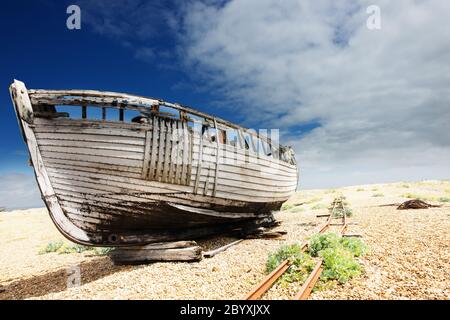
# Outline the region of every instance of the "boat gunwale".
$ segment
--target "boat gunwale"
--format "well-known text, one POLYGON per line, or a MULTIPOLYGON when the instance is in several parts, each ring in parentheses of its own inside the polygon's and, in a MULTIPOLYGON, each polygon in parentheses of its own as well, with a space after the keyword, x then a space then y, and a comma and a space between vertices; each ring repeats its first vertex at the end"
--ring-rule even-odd
MULTIPOLYGON (((96 107, 104 107, 120 109, 126 109, 142 111, 151 111, 151 106, 164 106, 172 108, 182 112, 206 119, 212 122, 207 124, 222 130, 229 128, 243 131, 245 133, 264 141, 270 145, 276 150, 282 150, 287 147, 280 144, 274 145, 271 139, 266 136, 258 134, 255 130, 244 127, 223 119, 194 109, 190 107, 175 103, 168 102, 161 99, 125 93, 106 91, 91 90, 67 89, 56 90, 34 89, 29 89, 28 94, 33 105, 37 104, 56 105, 86 105, 96 107), (217 123, 226 127, 224 128, 217 127, 217 123), (111 101, 106 101, 103 99, 114 99, 111 101), (116 100, 121 98, 123 101, 116 100), (76 104, 75 102, 82 102, 76 104)), ((292 163, 279 159, 285 163, 297 167, 295 156, 292 163)), ((192 119, 194 122, 198 120, 192 119)))

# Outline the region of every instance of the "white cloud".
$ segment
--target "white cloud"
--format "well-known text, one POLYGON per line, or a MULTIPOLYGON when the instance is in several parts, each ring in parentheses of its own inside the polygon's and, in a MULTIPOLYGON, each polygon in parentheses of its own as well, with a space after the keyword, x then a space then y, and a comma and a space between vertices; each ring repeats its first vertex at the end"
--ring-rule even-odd
POLYGON ((305 187, 319 187, 400 180, 450 177, 450 131, 450 34, 443 24, 450 19, 450 3, 443 1, 362 1, 357 5, 352 1, 247 0, 218 5, 213 2, 192 2, 187 6, 180 22, 174 25, 178 28, 186 66, 206 84, 224 96, 229 101, 240 105, 249 125, 279 128, 286 133, 284 139, 295 146, 303 175, 301 185, 305 187), (366 28, 366 7, 374 3, 381 7, 382 29, 373 31, 366 28), (287 133, 293 128, 313 121, 319 122, 320 126, 306 135, 298 136, 287 133))
POLYGON ((45 205, 41 199, 41 196, 34 176, 22 173, 12 173, 8 174, 0 175, 0 207, 8 209, 17 209, 37 207, 44 207, 45 205))
POLYGON ((117 40, 134 51, 135 58, 167 66, 184 68, 196 82, 174 85, 180 88, 196 89, 200 92, 213 91, 224 100, 212 102, 218 107, 227 106, 245 121, 245 125, 257 128, 279 128, 284 135, 282 141, 295 146, 302 173, 301 186, 306 187, 321 187, 398 180, 450 178, 450 138, 448 127, 450 120, 450 34, 444 26, 450 19, 450 2, 435 0, 357 1, 347 0, 248 0, 244 1, 194 0, 183 2, 147 2, 139 0, 114 1, 81 2, 85 22, 98 33, 117 40), (382 30, 368 30, 366 7, 377 4, 381 9, 382 30), (299 134, 297 128, 311 123, 321 124, 307 134, 299 134))

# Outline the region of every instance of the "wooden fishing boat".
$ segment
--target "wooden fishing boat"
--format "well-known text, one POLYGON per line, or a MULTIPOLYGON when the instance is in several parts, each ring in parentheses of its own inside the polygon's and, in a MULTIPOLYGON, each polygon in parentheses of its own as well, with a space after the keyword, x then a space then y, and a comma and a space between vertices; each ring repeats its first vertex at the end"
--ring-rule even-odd
POLYGON ((41 194, 53 221, 62 234, 71 240, 80 244, 102 246, 130 246, 165 241, 189 240, 238 228, 266 225, 274 222, 273 214, 297 189, 298 173, 292 148, 278 145, 274 139, 204 113, 179 105, 156 99, 119 93, 84 90, 27 90, 23 82, 15 80, 9 88, 24 140, 27 144, 41 194))

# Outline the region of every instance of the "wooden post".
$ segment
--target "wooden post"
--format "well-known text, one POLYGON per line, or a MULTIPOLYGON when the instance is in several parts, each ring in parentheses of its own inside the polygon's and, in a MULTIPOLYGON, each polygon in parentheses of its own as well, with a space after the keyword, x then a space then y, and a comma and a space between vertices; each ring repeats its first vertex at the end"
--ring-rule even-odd
POLYGON ((87 117, 87 107, 88 106, 84 105, 82 107, 82 119, 86 119, 87 117))
POLYGON ((202 251, 195 241, 180 241, 176 242, 166 242, 150 244, 145 246, 127 247, 123 247, 117 248, 110 253, 111 258, 115 264, 138 264, 159 261, 198 261, 202 259, 202 251))

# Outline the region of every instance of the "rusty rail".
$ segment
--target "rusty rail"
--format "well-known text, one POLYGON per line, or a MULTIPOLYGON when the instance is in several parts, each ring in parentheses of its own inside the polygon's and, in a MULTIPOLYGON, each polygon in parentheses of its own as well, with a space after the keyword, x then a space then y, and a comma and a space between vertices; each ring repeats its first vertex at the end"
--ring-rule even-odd
MULTIPOLYGON (((297 294, 295 295, 294 300, 307 300, 312 290, 319 278, 323 270, 323 260, 321 259, 317 264, 297 294)), ((327 221, 328 228, 331 223, 331 220, 335 213, 336 208, 337 209, 341 210, 342 216, 342 226, 339 232, 342 236, 346 231, 348 226, 347 221, 345 207, 341 198, 334 200, 334 206, 327 221), (340 206, 338 209, 336 205, 338 202, 340 206)))
MULTIPOLYGON (((254 287, 248 295, 244 297, 244 300, 256 300, 261 298, 263 294, 267 292, 272 286, 289 268, 292 263, 288 260, 284 260, 282 263, 257 285, 254 287)), ((327 230, 330 226, 332 215, 330 215, 325 224, 318 232, 322 233, 327 230)), ((302 246, 301 251, 304 252, 308 248, 308 244, 306 241, 302 246)))
POLYGON ((302 286, 299 292, 295 295, 294 300, 307 300, 315 284, 319 278, 323 270, 323 265, 322 267, 323 262, 321 259, 316 265, 315 267, 305 282, 302 286))
POLYGON ((288 270, 291 264, 289 260, 285 260, 274 270, 259 284, 243 299, 248 300, 256 300, 260 298, 266 291, 270 289, 270 288, 281 275, 288 270))
MULTIPOLYGON (((263 294, 267 292, 278 279, 288 270, 292 263, 287 259, 286 259, 274 270, 267 276, 257 285, 254 287, 248 295, 244 297, 244 300, 255 300, 260 299, 263 294)), ((307 247, 308 247, 308 243, 304 243, 301 248, 302 252, 306 251, 307 247)))
MULTIPOLYGON (((284 260, 279 266, 268 275, 257 285, 251 290, 252 291, 243 298, 246 300, 256 300, 261 298, 273 285, 289 268, 292 263, 288 260, 284 260)), ((303 285, 300 290, 295 296, 294 300, 306 300, 310 294, 315 284, 319 278, 323 270, 323 265, 322 267, 323 260, 320 260, 316 265, 312 272, 303 285)), ((344 234, 347 228, 347 221, 343 203, 341 198, 336 198, 333 202, 333 207, 324 225, 319 229, 318 233, 322 233, 329 229, 338 203, 340 204, 343 216, 342 217, 342 227, 339 233, 344 234)), ((308 248, 308 244, 306 241, 302 246, 301 249, 303 253, 308 248)))

